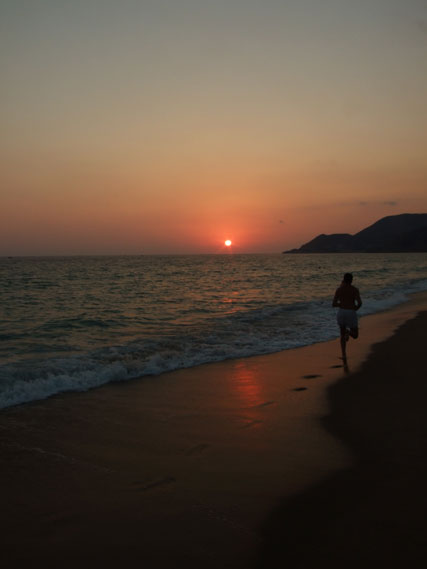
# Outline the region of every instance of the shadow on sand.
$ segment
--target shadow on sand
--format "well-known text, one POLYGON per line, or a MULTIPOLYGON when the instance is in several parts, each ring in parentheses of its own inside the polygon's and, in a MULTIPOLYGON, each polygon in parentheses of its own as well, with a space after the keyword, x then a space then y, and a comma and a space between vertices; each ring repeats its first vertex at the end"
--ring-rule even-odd
POLYGON ((258 569, 271 569, 277 567, 314 569, 319 567, 351 569, 359 568, 427 568, 427 459, 425 450, 427 437, 427 389, 425 355, 425 332, 427 325, 427 312, 423 312, 400 328, 392 338, 374 347, 373 352, 360 371, 345 377, 329 389, 330 414, 322 420, 325 428, 350 448, 354 456, 354 466, 331 476, 303 493, 281 503, 261 528, 264 542, 254 566, 258 569))

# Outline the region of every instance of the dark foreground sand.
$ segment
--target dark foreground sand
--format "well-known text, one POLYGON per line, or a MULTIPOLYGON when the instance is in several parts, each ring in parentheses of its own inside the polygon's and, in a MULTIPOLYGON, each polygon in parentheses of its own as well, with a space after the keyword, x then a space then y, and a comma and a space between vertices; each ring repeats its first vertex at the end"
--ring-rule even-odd
POLYGON ((324 427, 353 451, 356 461, 351 467, 338 472, 306 491, 281 502, 263 526, 264 542, 256 566, 260 568, 276 567, 276 559, 282 559, 283 567, 304 568, 318 567, 373 568, 427 568, 427 385, 426 342, 427 312, 423 312, 415 319, 405 323, 391 339, 375 346, 373 353, 359 371, 329 388, 330 414, 323 419, 324 427))
POLYGON ((361 339, 349 345, 349 370, 343 370, 337 341, 271 355, 208 365, 77 394, 65 394, 45 401, 0 411, 0 515, 1 563, 6 568, 29 566, 58 567, 230 568, 321 567, 426 567, 426 448, 427 422, 425 408, 427 385, 424 358, 427 312, 413 318, 427 303, 425 294, 394 311, 362 319, 361 339), (373 343, 389 338, 377 345, 361 369, 373 343), (392 331, 406 321, 392 338, 392 331))

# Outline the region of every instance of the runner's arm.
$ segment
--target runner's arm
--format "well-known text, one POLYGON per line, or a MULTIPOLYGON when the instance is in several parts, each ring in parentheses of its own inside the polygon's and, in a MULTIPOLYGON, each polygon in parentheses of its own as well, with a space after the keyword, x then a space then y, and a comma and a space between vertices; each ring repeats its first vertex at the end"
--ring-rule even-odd
POLYGON ((339 289, 337 289, 334 296, 332 304, 333 307, 339 307, 340 305, 339 293, 339 289))
POLYGON ((360 310, 358 309, 362 306, 362 302, 359 291, 360 290, 356 289, 355 302, 355 310, 360 310))

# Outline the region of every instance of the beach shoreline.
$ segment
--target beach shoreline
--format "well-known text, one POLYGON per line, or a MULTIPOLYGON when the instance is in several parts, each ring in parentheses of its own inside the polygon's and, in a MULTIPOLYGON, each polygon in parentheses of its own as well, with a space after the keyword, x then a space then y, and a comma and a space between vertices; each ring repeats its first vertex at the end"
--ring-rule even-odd
MULTIPOLYGON (((216 363, 117 384, 111 384, 83 393, 64 393, 50 399, 3 410, 0 414, 3 510, 1 528, 5 545, 3 554, 9 568, 36 559, 46 566, 116 566, 118 562, 129 567, 139 560, 147 567, 250 567, 254 559, 269 559, 264 547, 273 533, 272 512, 282 511, 277 503, 297 498, 341 471, 350 471, 359 459, 354 447, 322 418, 329 414, 329 393, 344 375, 338 340, 278 353, 216 363)), ((395 329, 427 307, 427 293, 419 293, 397 308, 361 319, 361 338, 348 347, 349 378, 355 377, 376 343, 392 341, 395 329)), ((267 547, 277 555, 276 542, 267 547)))

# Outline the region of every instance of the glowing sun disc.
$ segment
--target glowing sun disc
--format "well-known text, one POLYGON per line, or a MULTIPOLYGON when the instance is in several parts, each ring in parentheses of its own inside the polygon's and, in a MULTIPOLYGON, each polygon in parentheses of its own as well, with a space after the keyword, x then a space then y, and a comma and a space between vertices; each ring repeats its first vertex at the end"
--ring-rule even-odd
POLYGON ((230 247, 232 243, 231 240, 227 239, 226 241, 225 239, 225 246, 230 247))

